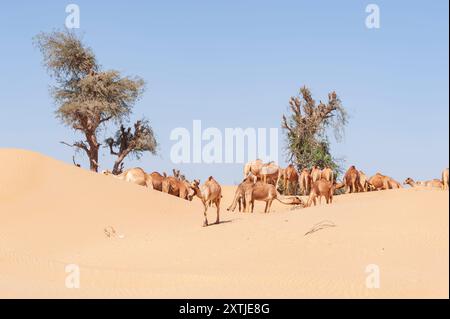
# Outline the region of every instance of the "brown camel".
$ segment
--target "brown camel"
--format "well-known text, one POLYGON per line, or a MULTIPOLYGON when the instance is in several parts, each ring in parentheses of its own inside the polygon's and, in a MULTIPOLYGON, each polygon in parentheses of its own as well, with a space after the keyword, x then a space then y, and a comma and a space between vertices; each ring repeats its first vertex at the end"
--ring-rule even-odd
POLYGON ((449 168, 447 168, 443 170, 442 175, 442 189, 444 190, 448 190, 449 188, 449 168))
POLYGON ((293 191, 293 195, 297 194, 297 189, 299 181, 299 176, 296 169, 295 169, 294 165, 290 164, 284 171, 284 188, 283 188, 286 195, 290 195, 290 189, 294 190, 293 191))
POLYGON ((314 183, 319 180, 321 179, 321 170, 317 166, 313 166, 311 170, 311 175, 312 183, 314 183))
POLYGON ((194 191, 195 195, 200 198, 204 206, 204 218, 205 218, 203 226, 208 226, 207 214, 207 210, 210 203, 214 203, 217 209, 217 213, 216 224, 220 223, 220 203, 222 195, 221 187, 217 181, 211 176, 210 176, 206 182, 200 187, 200 181, 195 179, 191 186, 194 191))
POLYGON ((310 172, 307 168, 304 168, 301 173, 299 178, 300 190, 301 194, 306 195, 308 195, 310 191, 312 179, 310 172))
POLYGON ((252 186, 245 188, 245 199, 246 203, 245 212, 251 211, 253 214, 255 200, 262 201, 266 202, 264 213, 269 213, 273 200, 277 200, 283 204, 288 205, 303 205, 302 200, 297 196, 293 198, 288 202, 281 200, 275 186, 271 184, 267 184, 259 181, 252 186))
POLYGON ((279 175, 279 166, 273 162, 269 162, 271 163, 264 164, 261 168, 260 175, 261 180, 265 183, 269 183, 275 185, 275 187, 278 183, 279 175))
POLYGON ((386 190, 391 189, 402 188, 401 184, 392 178, 388 176, 386 176, 378 172, 376 174, 369 179, 369 185, 375 190, 386 190))
POLYGON ((438 188, 442 189, 443 185, 442 181, 438 179, 435 179, 427 181, 419 181, 415 182, 413 179, 408 177, 404 182, 405 185, 409 185, 414 188, 415 187, 434 188, 438 188))
POLYGON ((152 172, 150 175, 152 179, 153 189, 158 191, 162 191, 162 184, 165 177, 159 173, 157 172, 152 172))
POLYGON ((324 168, 321 173, 321 179, 324 179, 334 184, 334 171, 328 166, 324 168))
POLYGON ((359 171, 354 167, 356 166, 351 166, 347 171, 344 176, 343 182, 345 185, 345 192, 348 193, 355 193, 360 191, 360 175, 359 171))
POLYGON ((143 186, 150 188, 153 188, 152 178, 150 175, 146 174, 144 170, 141 168, 131 168, 133 169, 129 169, 118 175, 114 175, 109 171, 103 171, 102 174, 107 176, 111 176, 117 179, 143 186))
POLYGON ((186 181, 183 181, 178 178, 174 176, 168 176, 163 179, 162 184, 162 192, 187 200, 192 200, 192 199, 194 195, 194 191, 186 181))
POLYGON ((331 204, 333 200, 334 186, 331 182, 323 178, 313 183, 307 204, 306 206, 309 207, 314 203, 314 206, 316 206, 316 199, 319 198, 319 202, 321 201, 321 197, 324 196, 327 204, 331 204))
POLYGON ((253 179, 250 177, 248 177, 242 181, 238 186, 236 190, 234 198, 232 203, 227 209, 227 211, 231 211, 234 212, 237 205, 239 206, 239 212, 244 211, 245 211, 246 204, 245 199, 245 194, 247 189, 253 187, 254 183, 253 179))

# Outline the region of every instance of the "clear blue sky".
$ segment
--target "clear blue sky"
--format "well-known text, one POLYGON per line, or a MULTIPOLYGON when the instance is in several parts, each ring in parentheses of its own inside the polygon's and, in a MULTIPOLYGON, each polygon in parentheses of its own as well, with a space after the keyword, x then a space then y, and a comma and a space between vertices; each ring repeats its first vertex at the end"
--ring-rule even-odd
MULTIPOLYGON (((86 43, 91 46, 105 69, 117 69, 127 75, 139 75, 147 81, 147 90, 143 98, 136 106, 133 119, 144 116, 150 119, 158 136, 161 147, 159 156, 146 155, 139 163, 128 162, 128 166, 139 165, 149 171, 170 171, 174 165, 170 163, 169 152, 173 143, 169 139, 170 130, 178 126, 190 128, 194 119, 201 119, 206 127, 279 127, 281 115, 287 111, 289 96, 297 94, 299 86, 306 85, 312 89, 315 98, 325 100, 329 91, 336 90, 351 116, 344 140, 339 145, 333 141, 333 155, 346 159, 346 165, 354 164, 370 175, 380 171, 400 179, 410 176, 419 179, 439 177, 441 171, 449 163, 449 82, 448 1, 206 1, 72 1, 81 7, 81 29, 86 43), (381 11, 381 29, 365 28, 365 6, 370 3, 378 4, 381 11)), ((52 82, 42 65, 41 54, 32 46, 32 37, 40 32, 63 28, 66 16, 65 7, 70 1, 12 1, 2 3, 0 13, 1 58, 0 63, 0 146, 29 149, 71 163, 72 150, 58 143, 62 140, 71 141, 75 138, 73 131, 61 125, 54 117, 55 107, 47 90, 52 82)), ((190 165, 179 166, 189 178, 215 176, 223 183, 234 183, 242 178, 242 165, 190 165)), ((110 167, 110 161, 106 155, 101 162, 102 168, 110 167)), ((280 134, 280 155, 284 140, 280 134)), ((76 159, 86 165, 80 154, 76 159)))

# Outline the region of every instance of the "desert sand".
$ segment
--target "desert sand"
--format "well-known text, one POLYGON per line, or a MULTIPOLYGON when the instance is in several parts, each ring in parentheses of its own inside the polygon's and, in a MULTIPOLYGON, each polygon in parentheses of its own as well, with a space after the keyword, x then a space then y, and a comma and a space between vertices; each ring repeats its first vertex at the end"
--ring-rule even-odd
MULTIPOLYGON (((235 186, 224 186, 221 224, 203 228, 202 205, 198 199, 188 202, 168 195, 87 171, 29 151, 2 149, 0 153, 0 162, 4 169, 0 176, 0 298, 80 298, 318 298, 449 298, 449 196, 447 191, 407 189, 335 196, 333 204, 301 209, 274 203, 269 214, 262 213, 264 204, 258 203, 254 214, 226 212, 226 208, 232 200, 235 186), (80 288, 66 288, 66 265, 76 264, 80 271, 80 288), (379 270, 379 288, 367 288, 367 265, 376 265, 379 270), (108 238, 105 228, 111 232, 111 227, 117 232, 108 238), (316 224, 324 225, 311 232, 316 224)), ((213 208, 209 214, 210 221, 216 220, 213 208)))

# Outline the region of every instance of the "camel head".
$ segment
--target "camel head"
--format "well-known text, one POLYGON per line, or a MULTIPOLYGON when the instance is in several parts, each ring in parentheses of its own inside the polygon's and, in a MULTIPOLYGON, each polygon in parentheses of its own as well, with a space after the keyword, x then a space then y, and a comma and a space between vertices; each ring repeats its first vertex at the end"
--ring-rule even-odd
POLYGON ((408 184, 410 185, 415 183, 413 179, 409 177, 404 181, 403 185, 404 183, 405 185, 408 184))

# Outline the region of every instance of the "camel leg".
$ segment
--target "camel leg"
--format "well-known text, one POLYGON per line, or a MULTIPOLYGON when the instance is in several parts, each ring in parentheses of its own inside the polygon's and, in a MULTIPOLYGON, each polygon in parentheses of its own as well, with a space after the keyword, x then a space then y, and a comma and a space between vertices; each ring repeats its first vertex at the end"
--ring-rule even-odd
POLYGON ((267 202, 266 200, 265 205, 264 213, 267 213, 268 205, 268 200, 267 202))
POLYGON ((216 222, 214 223, 219 224, 220 222, 220 200, 221 202, 220 198, 219 198, 215 200, 215 202, 217 209, 217 215, 216 222))
POLYGON ((254 211, 254 200, 252 200, 251 203, 251 213, 255 212, 254 211))
POLYGON ((269 200, 268 202, 268 206, 267 213, 271 212, 270 211, 273 200, 269 200))
POLYGON ((203 205, 204 203, 204 222, 203 226, 205 227, 208 226, 207 213, 207 205, 204 201, 203 205))

